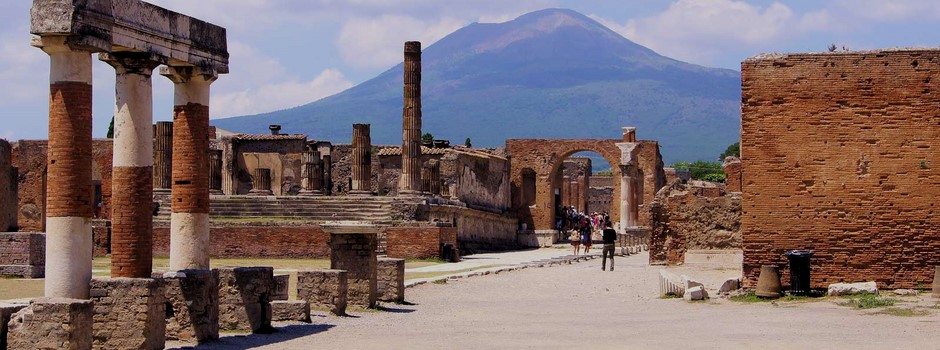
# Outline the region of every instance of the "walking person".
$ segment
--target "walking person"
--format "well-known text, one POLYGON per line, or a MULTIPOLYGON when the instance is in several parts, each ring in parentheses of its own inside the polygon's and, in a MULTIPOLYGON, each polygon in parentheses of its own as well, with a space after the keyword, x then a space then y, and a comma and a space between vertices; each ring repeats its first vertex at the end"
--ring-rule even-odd
POLYGON ((592 244, 592 241, 590 227, 586 219, 588 218, 582 217, 580 224, 581 243, 584 247, 584 254, 589 254, 589 251, 592 244))
POLYGON ((606 227, 603 231, 603 238, 602 261, 602 271, 606 270, 606 264, 608 255, 610 259, 610 271, 614 271, 614 259, 615 243, 617 235, 616 231, 612 227, 611 223, 607 221, 606 227))

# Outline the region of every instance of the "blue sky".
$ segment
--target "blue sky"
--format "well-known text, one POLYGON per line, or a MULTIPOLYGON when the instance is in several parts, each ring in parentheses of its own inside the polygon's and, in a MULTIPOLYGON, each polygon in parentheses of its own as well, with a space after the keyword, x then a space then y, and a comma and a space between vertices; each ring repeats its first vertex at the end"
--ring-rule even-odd
MULTIPOLYGON (((766 52, 793 52, 824 51, 830 43, 853 50, 899 47, 940 47, 940 0, 830 0, 808 1, 662 0, 206 0, 152 0, 154 4, 227 27, 232 74, 222 75, 212 88, 211 118, 218 118, 265 112, 301 105, 344 90, 377 75, 402 60, 401 45, 406 40, 421 40, 425 47, 453 31, 472 22, 504 22, 531 11, 551 7, 570 8, 591 17, 632 40, 669 57, 707 66, 737 69, 744 58, 766 52)), ((0 127, 0 137, 10 140, 47 138, 48 56, 29 45, 29 0, 0 1, 0 127)), ((94 71, 94 99, 95 137, 103 137, 114 108, 114 69, 96 60, 94 71)), ((173 86, 165 77, 154 76, 154 120, 171 120, 173 86)))

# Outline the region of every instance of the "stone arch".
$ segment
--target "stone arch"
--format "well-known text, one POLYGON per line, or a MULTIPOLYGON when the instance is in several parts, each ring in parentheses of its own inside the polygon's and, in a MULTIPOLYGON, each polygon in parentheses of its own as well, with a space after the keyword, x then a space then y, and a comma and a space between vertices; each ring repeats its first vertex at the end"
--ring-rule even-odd
MULTIPOLYGON (((611 166, 615 180, 621 177, 621 149, 616 145, 624 141, 613 139, 511 139, 506 141, 506 152, 510 155, 513 208, 520 222, 537 231, 553 229, 556 203, 553 191, 557 184, 556 174, 564 160, 576 153, 587 151, 599 153, 611 166), (536 199, 534 204, 528 205, 523 197, 523 169, 531 169, 535 174, 536 199)), ((620 181, 613 181, 613 200, 610 213, 612 222, 618 222, 620 218, 620 181)))

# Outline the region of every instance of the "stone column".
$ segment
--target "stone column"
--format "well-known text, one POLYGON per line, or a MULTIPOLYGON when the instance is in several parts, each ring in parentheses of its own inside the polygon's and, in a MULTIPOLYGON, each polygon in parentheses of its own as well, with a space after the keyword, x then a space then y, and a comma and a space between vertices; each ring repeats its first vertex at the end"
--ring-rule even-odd
POLYGON ((404 44, 404 96, 403 121, 402 166, 401 175, 399 181, 399 194, 406 195, 420 195, 422 185, 420 173, 421 169, 421 69, 421 43, 416 41, 409 41, 404 44))
POLYGON ((92 58, 90 52, 73 50, 65 44, 65 37, 43 37, 41 49, 51 56, 49 115, 49 133, 47 163, 46 222, 46 262, 45 297, 88 299, 92 274, 92 234, 91 221, 93 217, 94 195, 92 176, 92 58))
POLYGON ((223 194, 222 188, 223 160, 222 150, 209 150, 209 188, 210 194, 219 195, 223 194))
POLYGON ((319 151, 314 147, 310 147, 311 149, 304 153, 303 158, 302 181, 302 185, 303 189, 301 193, 303 195, 312 195, 316 196, 323 195, 322 186, 323 188, 323 173, 321 156, 319 151))
POLYGON ((216 73, 204 71, 196 67, 171 66, 162 68, 161 73, 175 83, 174 108, 172 195, 171 231, 170 236, 170 270, 209 269, 209 171, 208 156, 209 142, 208 137, 210 85, 217 77, 216 73))
POLYGON ((347 271, 348 282, 347 299, 348 304, 364 308, 370 308, 375 307, 377 298, 377 257, 376 253, 377 245, 377 234, 357 232, 353 230, 348 232, 330 232, 331 258, 331 269, 347 271))
POLYGON ((111 277, 150 278, 152 267, 152 235, 153 163, 154 159, 152 115, 153 111, 151 73, 160 64, 147 53, 101 53, 98 58, 114 67, 116 72, 116 100, 114 122, 112 184, 111 277))
POLYGON ((372 149, 370 133, 370 124, 353 124, 353 135, 352 144, 353 148, 352 155, 352 186, 349 195, 372 195, 371 186, 371 153, 372 149))
POLYGON ((15 232, 17 229, 18 214, 17 216, 18 206, 16 168, 12 167, 12 145, 5 140, 0 139, 0 232, 15 232))
POLYGON ((253 173, 252 178, 252 188, 248 194, 255 195, 264 196, 269 195, 273 195, 273 191, 271 189, 271 170, 267 168, 256 168, 253 173))
POLYGON ((173 123, 162 121, 157 123, 154 127, 153 162, 154 166, 153 177, 153 187, 155 191, 169 191, 172 184, 172 161, 173 139, 173 123))
POLYGON ((564 206, 568 207, 572 204, 571 197, 571 183, 570 176, 562 176, 562 182, 561 186, 562 190, 562 202, 564 206))
POLYGON ((421 191, 424 193, 430 193, 431 183, 431 169, 429 164, 425 164, 421 169, 421 178, 422 182, 421 191))
POLYGON ((323 174, 322 178, 323 184, 322 186, 324 194, 328 195, 332 195, 332 162, 331 155, 324 155, 322 158, 322 168, 323 174))
POLYGON ((584 211, 579 201, 580 197, 580 191, 581 189, 578 180, 578 176, 570 182, 571 190, 571 205, 575 207, 575 209, 582 212, 584 211))
POLYGON ((621 202, 620 209, 620 225, 622 230, 628 227, 632 227, 636 226, 637 220, 637 216, 635 192, 635 178, 634 178, 632 166, 627 166, 621 165, 621 190, 620 197, 621 202))
POLYGON ((430 164, 430 192, 432 195, 439 196, 442 194, 441 187, 442 187, 441 180, 440 161, 434 160, 429 162, 430 164))

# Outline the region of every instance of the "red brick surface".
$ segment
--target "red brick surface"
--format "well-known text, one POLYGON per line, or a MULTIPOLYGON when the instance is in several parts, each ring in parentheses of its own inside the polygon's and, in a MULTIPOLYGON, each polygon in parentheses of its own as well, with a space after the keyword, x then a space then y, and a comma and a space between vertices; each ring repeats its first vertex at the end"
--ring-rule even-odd
POLYGON ((441 248, 442 244, 449 243, 457 248, 457 232, 456 228, 450 227, 394 227, 386 230, 386 253, 389 257, 396 258, 437 258, 441 256, 441 248))
POLYGON ((93 196, 91 159, 92 155, 92 88, 90 84, 71 82, 62 82, 51 85, 49 116, 48 170, 47 217, 93 217, 93 196))
POLYGON ((726 179, 725 184, 727 192, 742 192, 742 170, 743 166, 739 159, 735 158, 730 158, 724 162, 723 169, 726 175, 726 179))
POLYGON ((152 167, 114 167, 113 172, 113 199, 114 206, 111 217, 112 226, 111 231, 111 273, 113 277, 149 278, 152 270, 152 255, 151 251, 152 235, 152 167))
POLYGON ((44 235, 32 233, 0 233, 0 265, 36 265, 40 266, 44 265, 45 249, 45 239, 44 235))
MULTIPOLYGON (((330 257, 329 235, 317 225, 287 226, 223 226, 213 225, 210 229, 210 257, 215 258, 241 258, 260 257, 295 258, 326 258, 330 257)), ((153 231, 153 252, 155 256, 169 256, 169 226, 154 226, 153 231)))
MULTIPOLYGON (((743 229, 745 286, 754 287, 762 264, 785 264, 784 250, 815 249, 811 285, 817 288, 836 282, 876 281, 882 288, 924 287, 932 282, 934 266, 940 264, 940 220, 937 203, 940 193, 940 92, 940 51, 934 50, 891 51, 774 56, 748 60, 742 64, 742 85, 743 229)), ((789 280, 785 268, 783 281, 789 280)))
POLYGON ((209 213, 209 200, 208 129, 209 111, 207 106, 191 103, 186 105, 174 107, 173 139, 172 196, 172 211, 179 213, 209 213))

